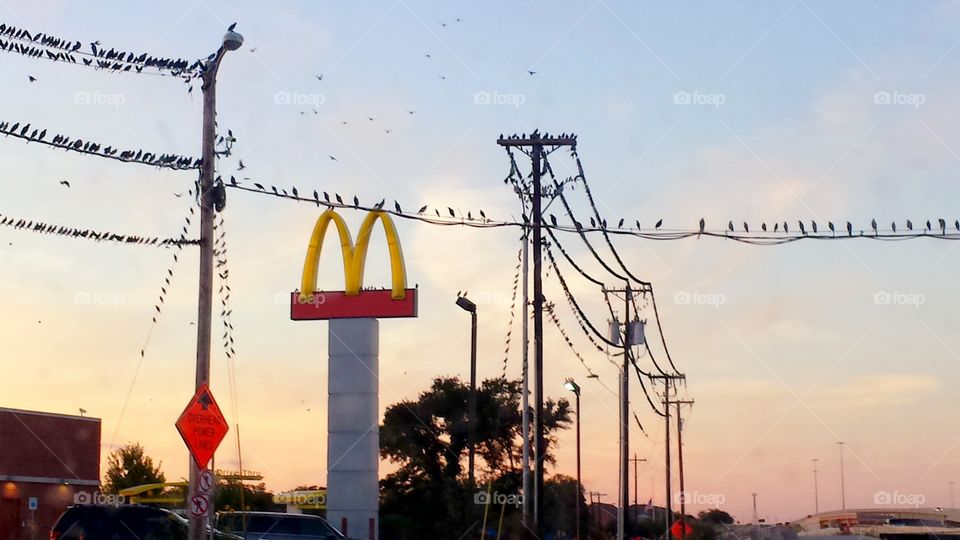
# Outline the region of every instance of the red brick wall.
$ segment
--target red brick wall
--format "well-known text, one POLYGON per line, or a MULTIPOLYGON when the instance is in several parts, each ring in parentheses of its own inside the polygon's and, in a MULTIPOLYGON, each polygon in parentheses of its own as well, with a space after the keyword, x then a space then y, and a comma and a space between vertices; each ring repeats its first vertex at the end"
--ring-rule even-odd
POLYGON ((46 540, 53 524, 68 505, 73 504, 74 494, 81 491, 92 493, 100 490, 98 485, 78 485, 76 479, 99 483, 100 470, 99 466, 101 423, 99 419, 31 412, 0 408, 0 502, 0 526, 0 540, 46 540), (55 479, 54 483, 21 481, 14 477, 34 477, 55 479), (38 507, 36 511, 29 510, 30 497, 37 497, 38 507), (10 519, 15 514, 19 514, 18 519, 10 519))

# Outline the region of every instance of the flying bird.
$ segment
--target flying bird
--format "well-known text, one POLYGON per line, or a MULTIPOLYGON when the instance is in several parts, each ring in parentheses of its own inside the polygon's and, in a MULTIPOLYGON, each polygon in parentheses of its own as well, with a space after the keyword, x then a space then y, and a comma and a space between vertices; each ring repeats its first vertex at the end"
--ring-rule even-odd
POLYGON ((63 185, 69 188, 71 187, 69 181, 65 180, 61 180, 58 184, 63 185))
POLYGON ((531 76, 533 76, 538 72, 534 71, 529 71, 528 69, 528 74, 531 76))
POLYGON ((239 162, 238 170, 242 170, 246 167, 241 159, 239 162))
POLYGON ((318 74, 320 75, 315 75, 318 80, 321 81, 323 80, 323 74, 318 74))
POLYGON ((329 159, 335 161, 339 161, 334 156, 330 155, 329 154, 329 159))
POLYGON ((28 81, 32 83, 37 81, 37 80, 34 76, 30 75, 28 75, 28 81))

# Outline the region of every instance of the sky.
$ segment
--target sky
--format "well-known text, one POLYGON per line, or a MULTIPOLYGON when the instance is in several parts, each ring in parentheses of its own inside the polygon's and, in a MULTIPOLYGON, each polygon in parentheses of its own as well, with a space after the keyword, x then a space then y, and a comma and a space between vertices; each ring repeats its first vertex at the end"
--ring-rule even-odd
MULTIPOLYGON (((958 217, 960 144, 958 83, 960 6, 950 2, 613 2, 286 2, 278 5, 205 0, 148 4, 1 1, 0 22, 68 38, 169 57, 202 58, 215 50, 227 25, 236 22, 246 44, 223 61, 218 86, 218 130, 232 130, 238 141, 218 172, 310 193, 313 189, 416 209, 424 204, 510 220, 521 214, 517 198, 503 182, 510 164, 496 137, 539 130, 575 133, 585 172, 604 217, 675 229, 725 228, 727 222, 853 222, 856 228, 958 217)), ((948 506, 960 455, 954 417, 960 344, 954 267, 960 260, 952 242, 807 241, 767 248, 708 238, 661 242, 626 237, 613 240, 633 273, 653 283, 671 357, 688 378, 678 396, 696 401, 684 414, 685 479, 692 512, 717 505, 747 521, 757 492, 760 518, 779 521, 805 516, 814 508, 813 461, 818 458, 820 510, 840 508, 840 446, 843 440, 847 507, 864 507, 912 497, 926 506, 948 506)), ((5 383, 0 406, 68 413, 84 409, 103 420, 102 453, 138 440, 172 478, 186 476, 187 453, 173 424, 193 392, 198 259, 194 249, 183 250, 157 326, 150 319, 173 253, 167 249, 97 243, 0 228, 0 377, 5 383)), ((305 249, 318 211, 314 206, 229 190, 225 217, 237 358, 231 365, 218 344, 222 326, 215 320, 212 387, 231 425, 240 425, 243 468, 261 471, 270 490, 326 482, 326 322, 290 322, 287 296, 299 283, 305 249)), ((479 377, 501 375, 520 237, 518 230, 444 227, 399 220, 409 279, 420 289, 420 318, 381 321, 380 409, 426 390, 434 376, 469 376, 469 319, 453 303, 463 289, 479 305, 479 377)), ((1 118, 117 146, 199 155, 201 99, 177 78, 103 72, 3 53, 1 118)), ((0 141, 0 215, 153 236, 176 236, 188 212, 194 174, 102 160, 8 138, 0 141)), ((580 332, 551 272, 544 293, 599 381, 593 381, 553 327, 545 325, 545 394, 569 398, 561 383, 570 376, 582 383, 584 488, 613 496, 617 489, 617 412, 616 369, 580 332)), ((664 504, 664 423, 644 402, 634 379, 632 405, 645 429, 630 435, 639 465, 639 498, 664 504)), ((560 267, 592 319, 603 323, 606 311, 598 288, 560 267)), ((367 284, 389 283, 385 243, 375 235, 368 262, 367 284)), ((560 434, 555 473, 575 473, 574 432, 560 434)), ((575 235, 561 238, 589 273, 604 275, 575 235)), ((505 367, 508 377, 521 376, 518 320, 505 367)), ((237 467, 235 428, 217 454, 217 466, 237 467)), ((339 289, 338 263, 321 263, 320 283, 339 289)), ((550 158, 558 175, 574 174, 574 161, 561 151, 550 158)), ((576 214, 585 219, 588 206, 580 189, 571 194, 576 214)), ((342 212, 355 230, 361 213, 342 212)), ((648 300, 640 315, 653 320, 648 300)))

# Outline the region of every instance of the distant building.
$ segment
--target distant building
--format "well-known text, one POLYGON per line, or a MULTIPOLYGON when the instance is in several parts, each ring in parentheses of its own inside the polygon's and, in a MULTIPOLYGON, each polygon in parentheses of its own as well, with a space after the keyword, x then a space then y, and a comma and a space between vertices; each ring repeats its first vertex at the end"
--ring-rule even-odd
POLYGON ((90 500, 99 493, 101 420, 95 418, 4 408, 0 408, 0 540, 46 540, 53 524, 66 507, 77 500, 90 500))

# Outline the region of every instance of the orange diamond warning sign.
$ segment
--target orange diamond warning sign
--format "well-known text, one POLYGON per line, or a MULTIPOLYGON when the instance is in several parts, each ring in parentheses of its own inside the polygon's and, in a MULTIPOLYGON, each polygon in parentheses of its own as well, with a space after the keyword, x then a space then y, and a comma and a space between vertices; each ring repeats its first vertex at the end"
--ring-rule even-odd
POLYGON ((204 470, 229 428, 207 384, 203 384, 197 391, 177 421, 176 426, 198 467, 204 470))

